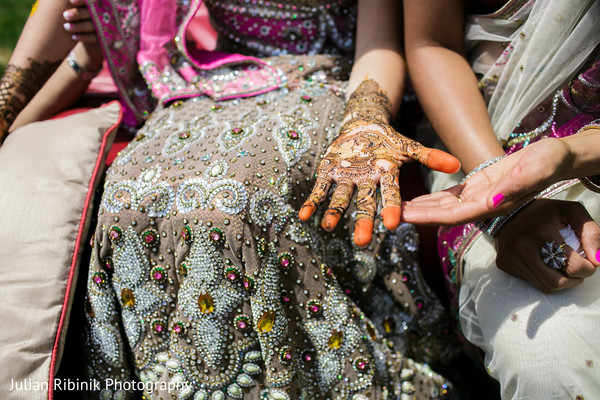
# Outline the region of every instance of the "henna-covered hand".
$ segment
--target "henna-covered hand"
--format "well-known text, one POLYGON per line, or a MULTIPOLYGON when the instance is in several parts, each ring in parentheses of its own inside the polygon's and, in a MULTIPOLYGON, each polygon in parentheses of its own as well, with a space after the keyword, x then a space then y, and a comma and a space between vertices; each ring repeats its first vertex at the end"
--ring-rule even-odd
POLYGON ((363 121, 355 121, 345 125, 340 135, 332 142, 319 166, 313 191, 302 207, 299 214, 300 219, 307 220, 326 198, 332 182, 336 182, 337 186, 333 192, 330 204, 322 220, 322 227, 329 231, 335 228, 345 210, 349 206, 355 186, 357 187, 357 207, 354 238, 355 243, 360 246, 366 246, 371 239, 376 208, 376 186, 380 186, 383 208, 381 212, 384 224, 389 229, 395 229, 400 222, 401 200, 399 189, 399 169, 402 163, 416 160, 433 169, 448 172, 456 172, 460 165, 455 158, 439 150, 428 148, 402 135, 390 126, 382 123, 372 123, 368 124, 363 121))
POLYGON ((32 60, 30 67, 19 67, 15 65, 8 64, 0 81, 0 145, 8 133, 10 127, 19 114, 57 68, 61 61, 49 62, 51 61, 38 62, 32 60))

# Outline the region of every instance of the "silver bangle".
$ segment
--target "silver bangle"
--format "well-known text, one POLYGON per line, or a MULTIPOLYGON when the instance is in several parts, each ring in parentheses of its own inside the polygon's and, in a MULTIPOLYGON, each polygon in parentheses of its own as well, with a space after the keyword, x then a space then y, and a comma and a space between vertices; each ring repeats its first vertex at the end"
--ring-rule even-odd
POLYGON ((66 60, 68 64, 77 75, 85 81, 89 81, 93 79, 100 72, 101 68, 94 72, 88 70, 82 67, 78 62, 76 58, 75 54, 72 49, 67 56, 66 60))
POLYGON ((486 161, 482 163, 466 175, 461 182, 461 184, 463 183, 469 178, 476 173, 492 165, 506 157, 508 155, 503 155, 486 161))

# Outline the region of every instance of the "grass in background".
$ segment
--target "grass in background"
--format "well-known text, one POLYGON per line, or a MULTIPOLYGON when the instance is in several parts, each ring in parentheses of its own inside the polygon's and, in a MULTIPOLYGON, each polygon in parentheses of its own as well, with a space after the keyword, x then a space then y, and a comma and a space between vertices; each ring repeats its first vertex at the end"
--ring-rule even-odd
POLYGON ((0 0, 0 72, 1 74, 4 70, 16 43, 34 2, 34 0, 0 0))

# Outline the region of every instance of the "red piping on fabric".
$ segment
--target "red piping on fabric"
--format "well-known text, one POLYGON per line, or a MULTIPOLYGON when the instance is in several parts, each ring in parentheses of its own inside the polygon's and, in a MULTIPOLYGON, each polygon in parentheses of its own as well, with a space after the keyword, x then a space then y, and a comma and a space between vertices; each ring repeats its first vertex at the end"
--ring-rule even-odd
POLYGON ((104 135, 101 146, 91 178, 88 185, 88 189, 81 218, 70 268, 69 275, 56 337, 53 348, 49 374, 48 399, 53 400, 53 386, 54 382, 57 356, 61 335, 68 310, 68 305, 75 275, 76 264, 78 260, 78 256, 84 233, 86 219, 93 193, 93 187, 98 175, 104 167, 103 159, 108 138, 113 131, 119 127, 123 117, 123 110, 118 101, 112 101, 101 107, 106 107, 115 104, 119 104, 119 112, 118 121, 107 130, 104 135))

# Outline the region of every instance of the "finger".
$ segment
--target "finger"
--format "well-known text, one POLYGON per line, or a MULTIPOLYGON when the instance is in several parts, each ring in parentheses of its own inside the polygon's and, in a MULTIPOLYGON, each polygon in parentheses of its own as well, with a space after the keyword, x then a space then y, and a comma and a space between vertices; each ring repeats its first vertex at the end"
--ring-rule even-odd
POLYGON ((73 6, 77 7, 81 7, 85 6, 85 0, 70 0, 70 2, 73 6))
POLYGON ((454 173, 460 170, 461 165, 459 160, 455 157, 441 150, 428 148, 415 141, 412 146, 412 150, 410 156, 417 161, 434 170, 447 173, 454 173))
POLYGON ((351 181, 340 181, 334 191, 328 208, 323 217, 321 224, 324 230, 330 231, 334 229, 343 214, 349 205, 352 197, 354 185, 351 181))
POLYGON ((74 34, 86 34, 95 33, 94 26, 91 21, 83 21, 79 22, 68 22, 62 25, 67 32, 74 34))
POLYGON ((399 169, 397 165, 392 165, 388 170, 383 173, 380 182, 382 202, 383 209, 382 207, 381 215, 383 219, 383 223, 386 228, 390 230, 397 228, 400 222, 401 212, 401 198, 399 184, 399 169))
POLYGON ((67 10, 63 12, 63 18, 68 22, 74 22, 87 20, 91 20, 91 17, 87 8, 83 7, 76 8, 72 8, 67 10))
POLYGON ((329 180, 321 176, 317 176, 315 184, 311 193, 301 208, 298 215, 300 219, 304 221, 309 219, 321 203, 326 199, 331 183, 329 180))
POLYGON ((480 212, 481 207, 478 203, 468 202, 459 203, 456 196, 443 200, 449 202, 442 205, 438 204, 432 205, 423 205, 419 203, 414 204, 410 202, 406 202, 402 204, 401 222, 426 225, 458 225, 478 219, 477 216, 481 215, 480 212))
POLYGON ((588 212, 582 204, 573 202, 564 204, 562 215, 566 218, 565 223, 569 224, 580 241, 588 262, 596 267, 600 266, 600 228, 597 223, 593 220, 588 212))
POLYGON ((357 207, 354 237, 354 241, 359 247, 363 247, 369 244, 372 237, 373 225, 376 209, 376 183, 370 182, 363 182, 358 184, 357 199, 357 207))
POLYGON ((98 43, 98 38, 96 34, 94 33, 87 33, 83 34, 77 33, 79 34, 75 34, 71 35, 71 39, 74 41, 79 42, 91 44, 95 44, 98 43))

